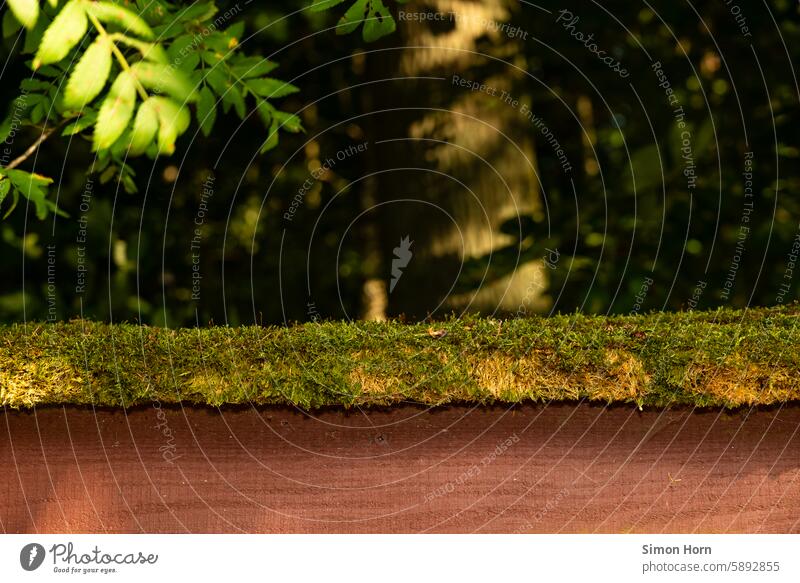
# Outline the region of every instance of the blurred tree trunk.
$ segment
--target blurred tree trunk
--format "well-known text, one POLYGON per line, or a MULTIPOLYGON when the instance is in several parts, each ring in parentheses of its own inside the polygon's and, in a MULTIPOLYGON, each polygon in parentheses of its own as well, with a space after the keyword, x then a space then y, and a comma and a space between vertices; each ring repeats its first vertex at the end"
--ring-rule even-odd
POLYGON ((446 16, 445 21, 418 21, 398 18, 398 32, 391 40, 394 49, 369 51, 367 55, 368 75, 375 83, 367 88, 373 103, 366 126, 376 160, 376 208, 385 282, 389 282, 390 267, 402 264, 392 252, 404 237, 410 237, 413 257, 399 273, 395 287, 388 296, 388 312, 420 318, 453 310, 489 313, 523 313, 546 308, 544 269, 541 257, 532 256, 531 221, 541 207, 533 138, 535 129, 523 113, 532 105, 518 89, 526 84, 522 31, 512 34, 513 28, 501 28, 518 4, 505 0, 490 3, 444 0, 434 0, 423 5, 411 2, 400 7, 407 14, 435 12, 446 16), (484 90, 473 90, 459 85, 459 78, 485 85, 484 90))

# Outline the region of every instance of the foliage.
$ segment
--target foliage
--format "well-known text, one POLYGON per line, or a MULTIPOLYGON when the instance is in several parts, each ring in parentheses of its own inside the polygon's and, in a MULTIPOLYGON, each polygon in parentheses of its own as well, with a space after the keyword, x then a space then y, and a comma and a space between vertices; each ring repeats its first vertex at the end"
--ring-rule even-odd
MULTIPOLYGON (((382 0, 355 0, 341 17, 336 26, 337 34, 348 34, 358 29, 362 24, 362 31, 363 41, 372 42, 395 31, 396 25, 394 18, 382 0)), ((314 0, 309 8, 313 12, 319 12, 328 10, 345 2, 347 0, 314 0)), ((399 3, 405 3, 409 0, 395 0, 399 3)))
POLYGON ((537 25, 531 16, 520 25, 535 32, 541 43, 525 43, 529 69, 538 79, 546 79, 548 88, 531 94, 537 115, 546 121, 577 168, 566 177, 551 149, 540 140, 538 154, 548 204, 530 233, 536 242, 533 252, 540 257, 547 248, 561 250, 562 260, 551 273, 551 293, 559 296, 558 310, 579 306, 590 312, 627 311, 634 309, 683 309, 692 304, 699 307, 771 305, 800 297, 793 257, 794 239, 800 235, 800 173, 797 125, 800 121, 800 98, 792 69, 800 58, 800 11, 797 4, 781 0, 766 6, 751 6, 746 17, 753 38, 741 34, 727 6, 707 2, 702 9, 703 21, 715 34, 699 33, 697 15, 689 5, 668 4, 655 10, 616 6, 613 15, 599 6, 580 10, 580 23, 597 45, 622 58, 627 68, 637 74, 623 80, 610 68, 586 65, 586 48, 557 27, 537 25), (745 195, 747 152, 752 152, 752 198, 745 195), (578 117, 582 102, 591 104, 591 120, 578 117), (686 127, 680 128, 676 110, 680 106, 686 127), (673 102, 665 93, 664 78, 671 85, 673 102), (626 23, 629 34, 620 34, 618 21, 626 23), (658 78, 652 66, 660 64, 664 77, 658 78), (544 46, 556 48, 560 55, 540 49, 544 46), (788 283, 790 292, 779 291, 788 283))
POLYGON ((5 217, 16 207, 21 194, 34 204, 37 217, 41 219, 45 218, 49 212, 54 211, 61 213, 53 202, 46 198, 46 188, 52 183, 52 179, 33 173, 13 169, 4 171, 0 183, 0 205, 5 200, 7 196, 11 195, 12 201, 10 208, 6 211, 5 217))
MULTIPOLYGON (((739 35, 728 5, 708 1, 697 6, 702 23, 690 5, 664 4, 655 11, 637 4, 580 5, 580 29, 636 74, 625 80, 601 63, 559 25, 552 25, 563 4, 544 2, 552 16, 526 3, 510 3, 501 23, 527 34, 526 42, 504 38, 512 29, 487 29, 478 49, 498 56, 471 66, 445 59, 444 80, 418 81, 413 95, 411 81, 392 67, 431 54, 405 46, 389 51, 365 51, 362 30, 346 36, 329 32, 353 1, 312 13, 310 0, 288 0, 282 3, 254 2, 216 28, 227 32, 238 19, 247 23, 240 40, 254 64, 265 54, 281 63, 278 76, 303 88, 281 99, 281 110, 298 111, 308 135, 284 134, 272 155, 253 159, 254 146, 267 138, 259 115, 241 121, 232 102, 226 114, 219 102, 208 117, 199 111, 220 100, 211 85, 196 89, 197 100, 189 106, 194 124, 175 147, 192 161, 185 165, 178 156, 97 162, 92 147, 94 121, 88 116, 66 121, 22 169, 57 178, 59 206, 70 212, 70 220, 33 221, 19 208, 0 224, 5 277, 0 286, 0 321, 68 319, 82 314, 95 319, 181 326, 218 322, 231 325, 309 320, 309 301, 322 317, 349 318, 359 311, 364 258, 356 236, 342 234, 362 210, 363 178, 408 161, 379 159, 376 141, 407 135, 379 123, 400 114, 393 112, 373 122, 392 94, 410 95, 402 107, 423 110, 440 91, 445 109, 461 108, 464 95, 448 83, 452 75, 487 83, 509 80, 511 96, 530 107, 559 141, 575 170, 567 176, 542 131, 520 115, 519 123, 530 129, 544 205, 530 217, 508 218, 515 230, 513 268, 519 245, 524 251, 520 265, 558 251, 561 259, 547 267, 541 291, 553 299, 553 311, 598 313, 771 305, 800 298, 797 258, 800 179, 798 128, 800 109, 792 68, 800 59, 800 14, 797 3, 782 0, 745 9, 752 37, 739 35), (697 184, 689 193, 674 112, 650 66, 659 60, 682 107, 691 133, 697 184), (369 140, 371 157, 353 157, 338 163, 308 191, 292 222, 281 219, 314 168, 351 144, 369 140), (203 274, 201 298, 192 299, 193 260, 189 246, 204 180, 213 172, 215 193, 204 218, 199 268, 203 274), (753 206, 743 252, 738 247, 744 213, 743 152, 754 151, 753 206), (85 170, 96 172, 89 211, 77 213, 87 184, 85 170), (199 119, 215 120, 207 139, 188 140, 199 119), (51 300, 47 283, 51 245, 58 283, 51 300), (79 253, 87 274, 85 291, 74 292, 79 253), (72 143, 54 138, 73 131, 86 138, 72 143), (137 197, 126 197, 119 184, 145 190, 137 197), (727 298, 721 290, 734 269, 735 285, 727 298)), ((14 144, 42 135, 67 58, 62 64, 42 66, 32 77, 20 58, 7 59, 3 108, 13 112, 16 84, 24 83, 26 125, 14 144)), ((391 298, 389 314, 400 315, 395 302, 416 270, 435 276, 418 237, 413 261, 391 298)), ((383 0, 401 27, 428 26, 433 44, 451 42, 455 24, 400 22, 392 0, 383 0)), ((419 179, 402 185, 416 196, 435 202, 436 191, 419 179)), ((464 290, 474 290, 486 270, 464 265, 464 290)), ((419 286, 411 295, 419 313, 443 314, 421 299, 429 290, 419 286)), ((5 49, 15 58, 26 35, 9 35, 5 49)), ((389 211, 380 230, 405 229, 389 211)), ((500 99, 486 100, 490 107, 507 107, 500 99)), ((5 31, 19 23, 6 14, 5 31)), ((381 250, 390 259, 396 240, 381 250)), ((252 109, 256 98, 248 93, 246 107, 252 109)), ((415 238, 412 225, 399 233, 415 238)), ((3 212, 14 202, 9 191, 3 212)), ((32 59, 38 46, 24 48, 32 59)))
MULTIPOLYGON (((244 21, 228 24, 235 10, 219 15, 214 2, 200 2, 189 5, 161 1, 139 0, 135 3, 85 0, 50 1, 40 7, 38 0, 13 0, 3 17, 3 30, 6 37, 17 35, 24 26, 25 52, 35 54, 28 64, 33 74, 20 85, 22 95, 15 100, 4 127, 10 127, 12 116, 20 119, 23 125, 42 126, 43 135, 49 125, 64 126, 62 136, 91 136, 96 159, 91 168, 107 180, 116 175, 128 192, 136 189, 129 158, 142 155, 152 158, 175 153, 177 139, 189 129, 192 109, 202 135, 210 136, 219 110, 225 113, 232 109, 241 120, 249 115, 248 107, 257 112, 267 131, 261 150, 262 154, 277 145, 279 131, 300 132, 303 126, 295 115, 278 109, 272 102, 297 91, 296 87, 269 75, 278 65, 266 58, 246 55, 238 46, 244 31, 244 21)), ((42 218, 56 206, 42 196, 50 180, 12 168, 0 168, 0 203, 10 191, 14 204, 21 194, 35 203, 38 217, 42 218)))

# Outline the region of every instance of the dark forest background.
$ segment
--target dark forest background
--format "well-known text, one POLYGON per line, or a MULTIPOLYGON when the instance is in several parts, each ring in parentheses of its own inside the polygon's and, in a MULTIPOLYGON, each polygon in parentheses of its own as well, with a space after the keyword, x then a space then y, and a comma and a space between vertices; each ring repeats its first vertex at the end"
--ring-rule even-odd
MULTIPOLYGON (((280 103, 283 110, 299 112, 306 133, 282 135, 278 148, 259 156, 265 129, 256 119, 221 118, 209 139, 188 131, 173 157, 133 160, 137 192, 129 193, 112 178, 86 175, 93 158, 88 141, 49 140, 25 167, 56 178, 58 203, 70 216, 40 220, 22 207, 1 223, 0 321, 88 318, 166 325, 273 323, 317 319, 404 317, 410 320, 469 311, 506 316, 571 311, 611 313, 787 303, 798 298, 797 276, 792 269, 800 226, 800 106, 795 64, 800 63, 800 18, 796 2, 743 3, 735 10, 724 2, 659 2, 654 11, 639 2, 577 3, 570 10, 579 18, 572 32, 556 19, 564 4, 505 2, 433 2, 388 5, 394 14, 459 10, 460 18, 427 22, 398 20, 398 31, 374 43, 332 32, 336 14, 295 13, 307 2, 252 3, 242 7, 247 51, 278 61, 277 75, 302 89, 280 103), (631 74, 626 78, 605 64, 570 32, 588 34, 631 74), (409 236, 413 255, 390 294, 393 252, 409 236), (493 88, 496 95, 455 85, 453 75, 493 88), (689 143, 676 122, 675 103, 683 107, 689 143), (662 79, 667 79, 677 100, 670 106, 662 79), (504 90, 516 106, 498 97, 504 90)), ((27 70, 5 43, 2 99, 6 110, 27 70)), ((33 142, 38 134, 32 127, 18 144, 33 142)))

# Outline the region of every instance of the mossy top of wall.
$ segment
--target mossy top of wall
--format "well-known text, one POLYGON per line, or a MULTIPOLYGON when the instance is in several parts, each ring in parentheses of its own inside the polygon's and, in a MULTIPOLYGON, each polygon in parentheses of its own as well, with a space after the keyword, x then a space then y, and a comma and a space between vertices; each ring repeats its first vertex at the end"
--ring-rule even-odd
POLYGON ((680 405, 730 407, 800 400, 799 309, 797 306, 739 311, 686 312, 614 317, 588 316, 579 314, 509 320, 465 318, 422 324, 321 322, 292 327, 225 327, 169 329, 126 324, 111 325, 82 320, 56 324, 30 323, 0 327, 0 402, 13 408, 63 404, 126 407, 150 403, 288 405, 304 407, 390 405, 396 403, 443 404, 451 402, 502 403, 577 400, 656 406, 680 405))

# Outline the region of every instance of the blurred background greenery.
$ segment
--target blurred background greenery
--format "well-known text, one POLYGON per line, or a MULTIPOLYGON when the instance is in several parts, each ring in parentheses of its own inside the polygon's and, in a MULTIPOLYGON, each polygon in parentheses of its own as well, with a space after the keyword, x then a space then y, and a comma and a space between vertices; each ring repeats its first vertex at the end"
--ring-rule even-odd
MULTIPOLYGON (((278 148, 260 157, 264 128, 257 120, 221 119, 209 139, 187 132, 171 158, 134 160, 135 194, 103 176, 86 177, 93 158, 89 142, 50 139, 24 168, 56 178, 58 203, 70 216, 37 220, 32 210, 19 209, 1 224, 3 264, 0 299, 1 321, 67 319, 80 315, 106 321, 138 321, 158 325, 273 323, 323 318, 390 317, 421 318, 466 310, 504 315, 574 311, 602 313, 777 304, 799 298, 793 261, 800 224, 800 98, 794 65, 800 61, 798 4, 787 0, 737 6, 720 2, 642 4, 625 2, 568 5, 430 0, 426 3, 387 4, 392 12, 458 14, 441 20, 397 19, 398 31, 374 43, 332 33, 337 13, 295 13, 308 2, 252 3, 243 7, 244 47, 281 63, 276 75, 302 88, 280 106, 301 116, 306 133, 282 136, 278 148), (413 257, 389 294, 393 250, 406 235, 412 240, 413 257), (624 66, 627 78, 601 61, 578 31, 624 66), (486 85, 474 92, 455 83, 453 76, 486 85), (686 129, 677 126, 676 107, 682 105, 686 129), (664 78, 675 93, 670 105, 664 78)), ((3 107, 7 109, 26 70, 8 39, 4 45, 3 107)), ((16 143, 32 143, 38 132, 32 127, 16 143)))

